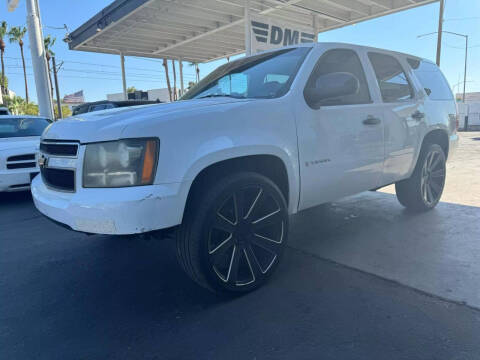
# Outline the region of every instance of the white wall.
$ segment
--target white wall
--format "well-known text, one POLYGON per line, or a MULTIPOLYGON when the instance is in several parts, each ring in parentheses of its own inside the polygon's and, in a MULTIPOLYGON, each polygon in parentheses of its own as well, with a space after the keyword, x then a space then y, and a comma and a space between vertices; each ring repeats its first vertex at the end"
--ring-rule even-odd
MULTIPOLYGON (((164 88, 160 89, 155 89, 147 90, 148 96, 148 100, 156 101, 158 99, 162 102, 170 102, 169 97, 168 90, 167 88, 164 88)), ((123 93, 116 93, 112 94, 107 94, 107 100, 114 101, 120 101, 124 100, 123 97, 123 93)))

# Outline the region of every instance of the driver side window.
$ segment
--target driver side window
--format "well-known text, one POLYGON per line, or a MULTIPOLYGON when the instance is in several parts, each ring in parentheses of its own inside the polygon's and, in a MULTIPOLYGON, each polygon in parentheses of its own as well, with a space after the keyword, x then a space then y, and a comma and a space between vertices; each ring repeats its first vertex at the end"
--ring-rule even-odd
POLYGON ((340 73, 348 73, 354 76, 358 81, 359 85, 358 90, 356 93, 329 99, 323 102, 322 101, 322 106, 346 105, 372 103, 365 74, 360 60, 357 54, 353 50, 347 49, 332 49, 334 50, 329 50, 320 57, 307 83, 306 88, 313 87, 317 84, 317 80, 327 74, 340 73))

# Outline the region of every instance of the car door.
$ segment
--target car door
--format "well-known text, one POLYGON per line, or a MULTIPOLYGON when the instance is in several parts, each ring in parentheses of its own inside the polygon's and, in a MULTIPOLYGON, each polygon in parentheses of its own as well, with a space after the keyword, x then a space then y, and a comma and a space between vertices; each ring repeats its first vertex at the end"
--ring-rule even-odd
POLYGON ((307 100, 299 102, 296 113, 298 134, 301 186, 299 209, 303 209, 348 195, 374 188, 378 185, 381 176, 384 157, 383 128, 383 112, 374 101, 370 89, 373 79, 368 82, 360 56, 355 50, 347 48, 336 48, 328 50, 321 55, 306 84, 306 89, 316 82, 318 78, 327 74, 340 73, 348 73, 354 75, 359 84, 357 92, 350 95, 329 99, 318 106, 312 106, 307 100))
POLYGON ((414 83, 408 74, 410 70, 404 58, 380 52, 368 52, 368 58, 376 77, 383 104, 385 133, 385 160, 381 185, 393 183, 408 176, 413 169, 418 150, 421 143, 421 128, 425 121, 425 115, 423 93, 415 89, 414 83))

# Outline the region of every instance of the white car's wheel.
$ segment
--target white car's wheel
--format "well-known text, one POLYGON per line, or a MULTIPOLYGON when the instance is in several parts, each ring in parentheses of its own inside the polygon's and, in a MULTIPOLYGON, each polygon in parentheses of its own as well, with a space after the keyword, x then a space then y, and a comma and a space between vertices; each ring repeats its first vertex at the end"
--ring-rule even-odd
POLYGON ((446 159, 442 148, 436 144, 427 144, 422 150, 417 163, 415 170, 410 178, 396 183, 396 194, 400 203, 407 208, 416 211, 424 211, 429 210, 435 207, 439 201, 441 197, 445 183, 446 173, 446 159))
POLYGON ((288 237, 288 218, 286 202, 280 189, 269 179, 256 173, 238 173, 226 177, 218 181, 207 191, 202 194, 197 193, 186 212, 184 222, 177 233, 177 251, 179 262, 188 275, 199 284, 216 292, 244 293, 255 289, 263 284, 274 272, 282 255, 288 237))

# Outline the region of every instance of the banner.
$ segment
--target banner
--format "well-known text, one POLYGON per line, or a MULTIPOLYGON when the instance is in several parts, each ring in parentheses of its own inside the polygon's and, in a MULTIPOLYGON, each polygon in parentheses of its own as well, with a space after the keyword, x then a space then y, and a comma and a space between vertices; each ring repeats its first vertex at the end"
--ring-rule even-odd
POLYGON ((263 51, 278 48, 289 45, 293 45, 301 43, 311 43, 316 41, 316 35, 312 28, 306 28, 272 19, 267 17, 252 15, 250 17, 250 27, 251 45, 252 54, 263 51))

